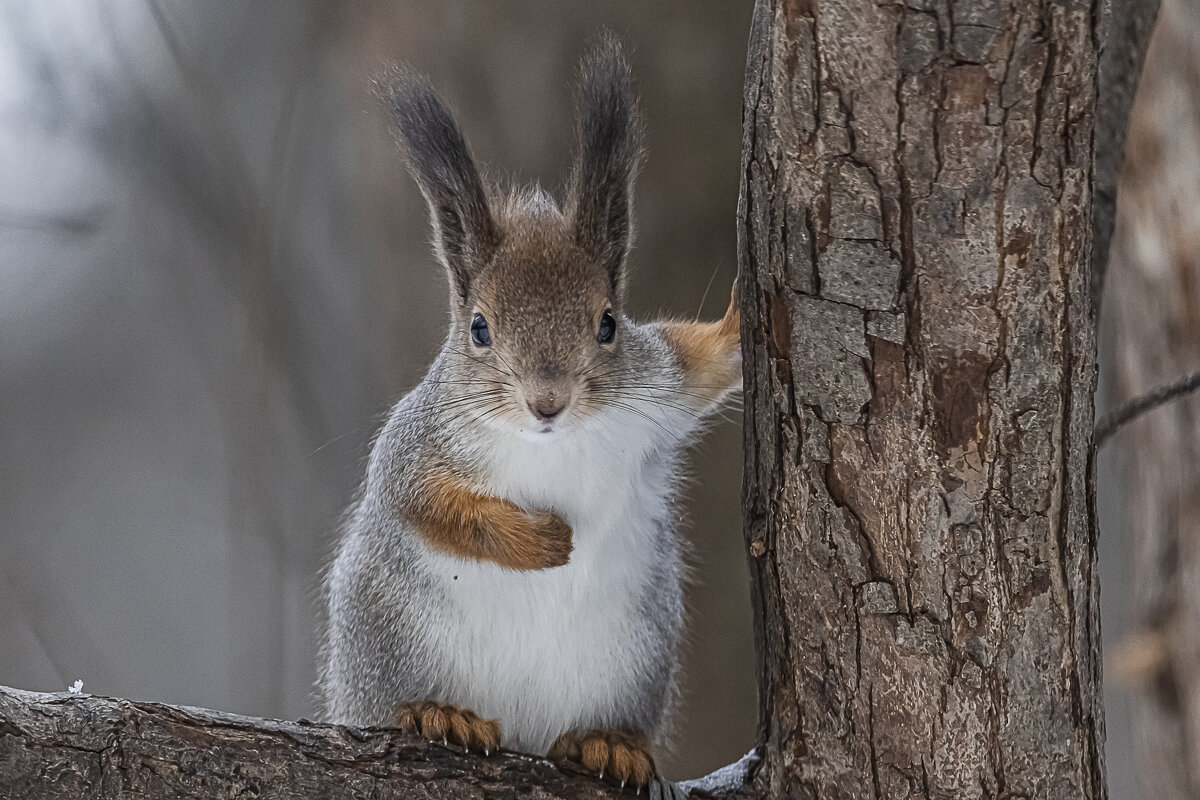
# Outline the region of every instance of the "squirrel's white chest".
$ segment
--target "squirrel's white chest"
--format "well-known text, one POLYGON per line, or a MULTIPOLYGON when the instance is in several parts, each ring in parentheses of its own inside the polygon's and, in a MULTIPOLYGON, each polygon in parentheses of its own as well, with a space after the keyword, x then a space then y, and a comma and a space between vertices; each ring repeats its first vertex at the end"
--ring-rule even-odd
POLYGON ((511 571, 492 564, 439 556, 432 565, 447 596, 448 620, 440 636, 453 702, 502 721, 506 746, 543 753, 559 734, 570 728, 610 725, 644 665, 639 663, 638 640, 648 623, 644 600, 657 558, 677 557, 674 542, 663 542, 670 533, 671 454, 623 453, 618 443, 584 440, 577 447, 541 448, 520 443, 508 453, 496 453, 495 493, 523 505, 555 510, 573 527, 573 551, 568 565, 540 572, 511 571))

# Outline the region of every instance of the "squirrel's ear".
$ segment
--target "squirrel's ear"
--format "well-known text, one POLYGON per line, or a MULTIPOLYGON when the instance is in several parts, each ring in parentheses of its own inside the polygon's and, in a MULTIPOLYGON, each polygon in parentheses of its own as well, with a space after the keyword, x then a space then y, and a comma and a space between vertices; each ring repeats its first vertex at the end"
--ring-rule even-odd
POLYGON ((631 240, 632 185, 641 160, 641 136, 640 119, 632 91, 630 70, 618 39, 606 34, 585 56, 581 65, 577 96, 577 159, 572 177, 568 210, 578 244, 605 268, 616 296, 623 293, 625 259, 631 240))
POLYGON ((449 111, 425 77, 403 71, 380 84, 380 92, 390 111, 407 164, 429 206, 434 233, 435 251, 449 272, 452 289, 464 303, 469 295, 472 278, 491 256, 499 239, 481 179, 462 136, 449 111))

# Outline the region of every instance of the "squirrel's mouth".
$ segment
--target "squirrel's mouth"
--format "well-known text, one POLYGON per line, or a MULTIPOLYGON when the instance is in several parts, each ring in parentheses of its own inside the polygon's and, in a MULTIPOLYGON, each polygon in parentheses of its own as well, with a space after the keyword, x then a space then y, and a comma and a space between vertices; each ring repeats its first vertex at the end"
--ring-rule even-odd
POLYGON ((527 436, 531 436, 536 439, 543 440, 556 438, 555 434, 560 435, 570 427, 567 420, 560 416, 553 419, 527 419, 521 426, 527 436))
POLYGON ((528 421, 531 430, 536 434, 547 435, 563 428, 564 421, 569 415, 568 409, 571 404, 571 399, 568 392, 565 397, 560 393, 531 398, 526 401, 526 408, 529 414, 528 421))

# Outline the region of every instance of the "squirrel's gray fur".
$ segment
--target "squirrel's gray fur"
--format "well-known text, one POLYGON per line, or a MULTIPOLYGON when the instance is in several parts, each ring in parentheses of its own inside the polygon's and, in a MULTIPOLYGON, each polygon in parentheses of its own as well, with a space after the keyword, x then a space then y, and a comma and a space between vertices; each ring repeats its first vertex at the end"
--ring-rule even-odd
POLYGON ((450 277, 452 318, 448 338, 423 381, 395 406, 372 448, 362 493, 346 516, 337 555, 325 579, 329 615, 318 684, 328 720, 355 725, 389 725, 400 703, 433 700, 498 717, 507 746, 541 753, 563 732, 596 728, 628 728, 661 741, 676 687, 677 649, 683 623, 681 546, 675 530, 682 453, 705 417, 734 385, 692 388, 677 340, 684 323, 635 324, 623 314, 624 266, 631 235, 632 183, 641 158, 640 130, 626 62, 616 41, 608 37, 585 58, 580 77, 577 158, 563 211, 541 191, 517 193, 503 201, 485 187, 450 114, 424 79, 406 74, 385 91, 408 165, 429 204, 437 252, 450 277), (551 512, 570 526, 569 559, 549 569, 519 571, 441 551, 417 531, 405 511, 422 502, 429 474, 449 475, 483 495, 504 498, 533 513, 551 512), (548 421, 529 417, 535 398, 543 395, 569 403, 563 417, 548 421), (495 341, 486 348, 472 345, 472 321, 485 314, 495 341), (618 332, 614 343, 597 345, 596 324, 609 311, 618 332))

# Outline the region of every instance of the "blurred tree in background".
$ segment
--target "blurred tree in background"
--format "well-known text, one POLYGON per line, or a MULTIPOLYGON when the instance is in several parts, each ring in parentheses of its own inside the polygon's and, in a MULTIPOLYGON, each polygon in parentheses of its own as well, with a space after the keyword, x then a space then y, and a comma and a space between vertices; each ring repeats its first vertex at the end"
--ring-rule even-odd
MULTIPOLYGON (((1127 557, 1129 563, 1103 589, 1114 596, 1104 628, 1114 688, 1119 694, 1118 717, 1108 728, 1123 739, 1132 735, 1142 796, 1159 800, 1183 800, 1200 796, 1200 397, 1180 399, 1131 423, 1111 440, 1104 457, 1113 474, 1112 489, 1122 512, 1103 531, 1127 557), (1119 722, 1131 719, 1131 731, 1119 722)), ((1117 225, 1112 245, 1102 324, 1110 357, 1110 395, 1121 403, 1200 367, 1200 1, 1164 0, 1137 94, 1126 145, 1126 159, 1119 186, 1117 225)))

